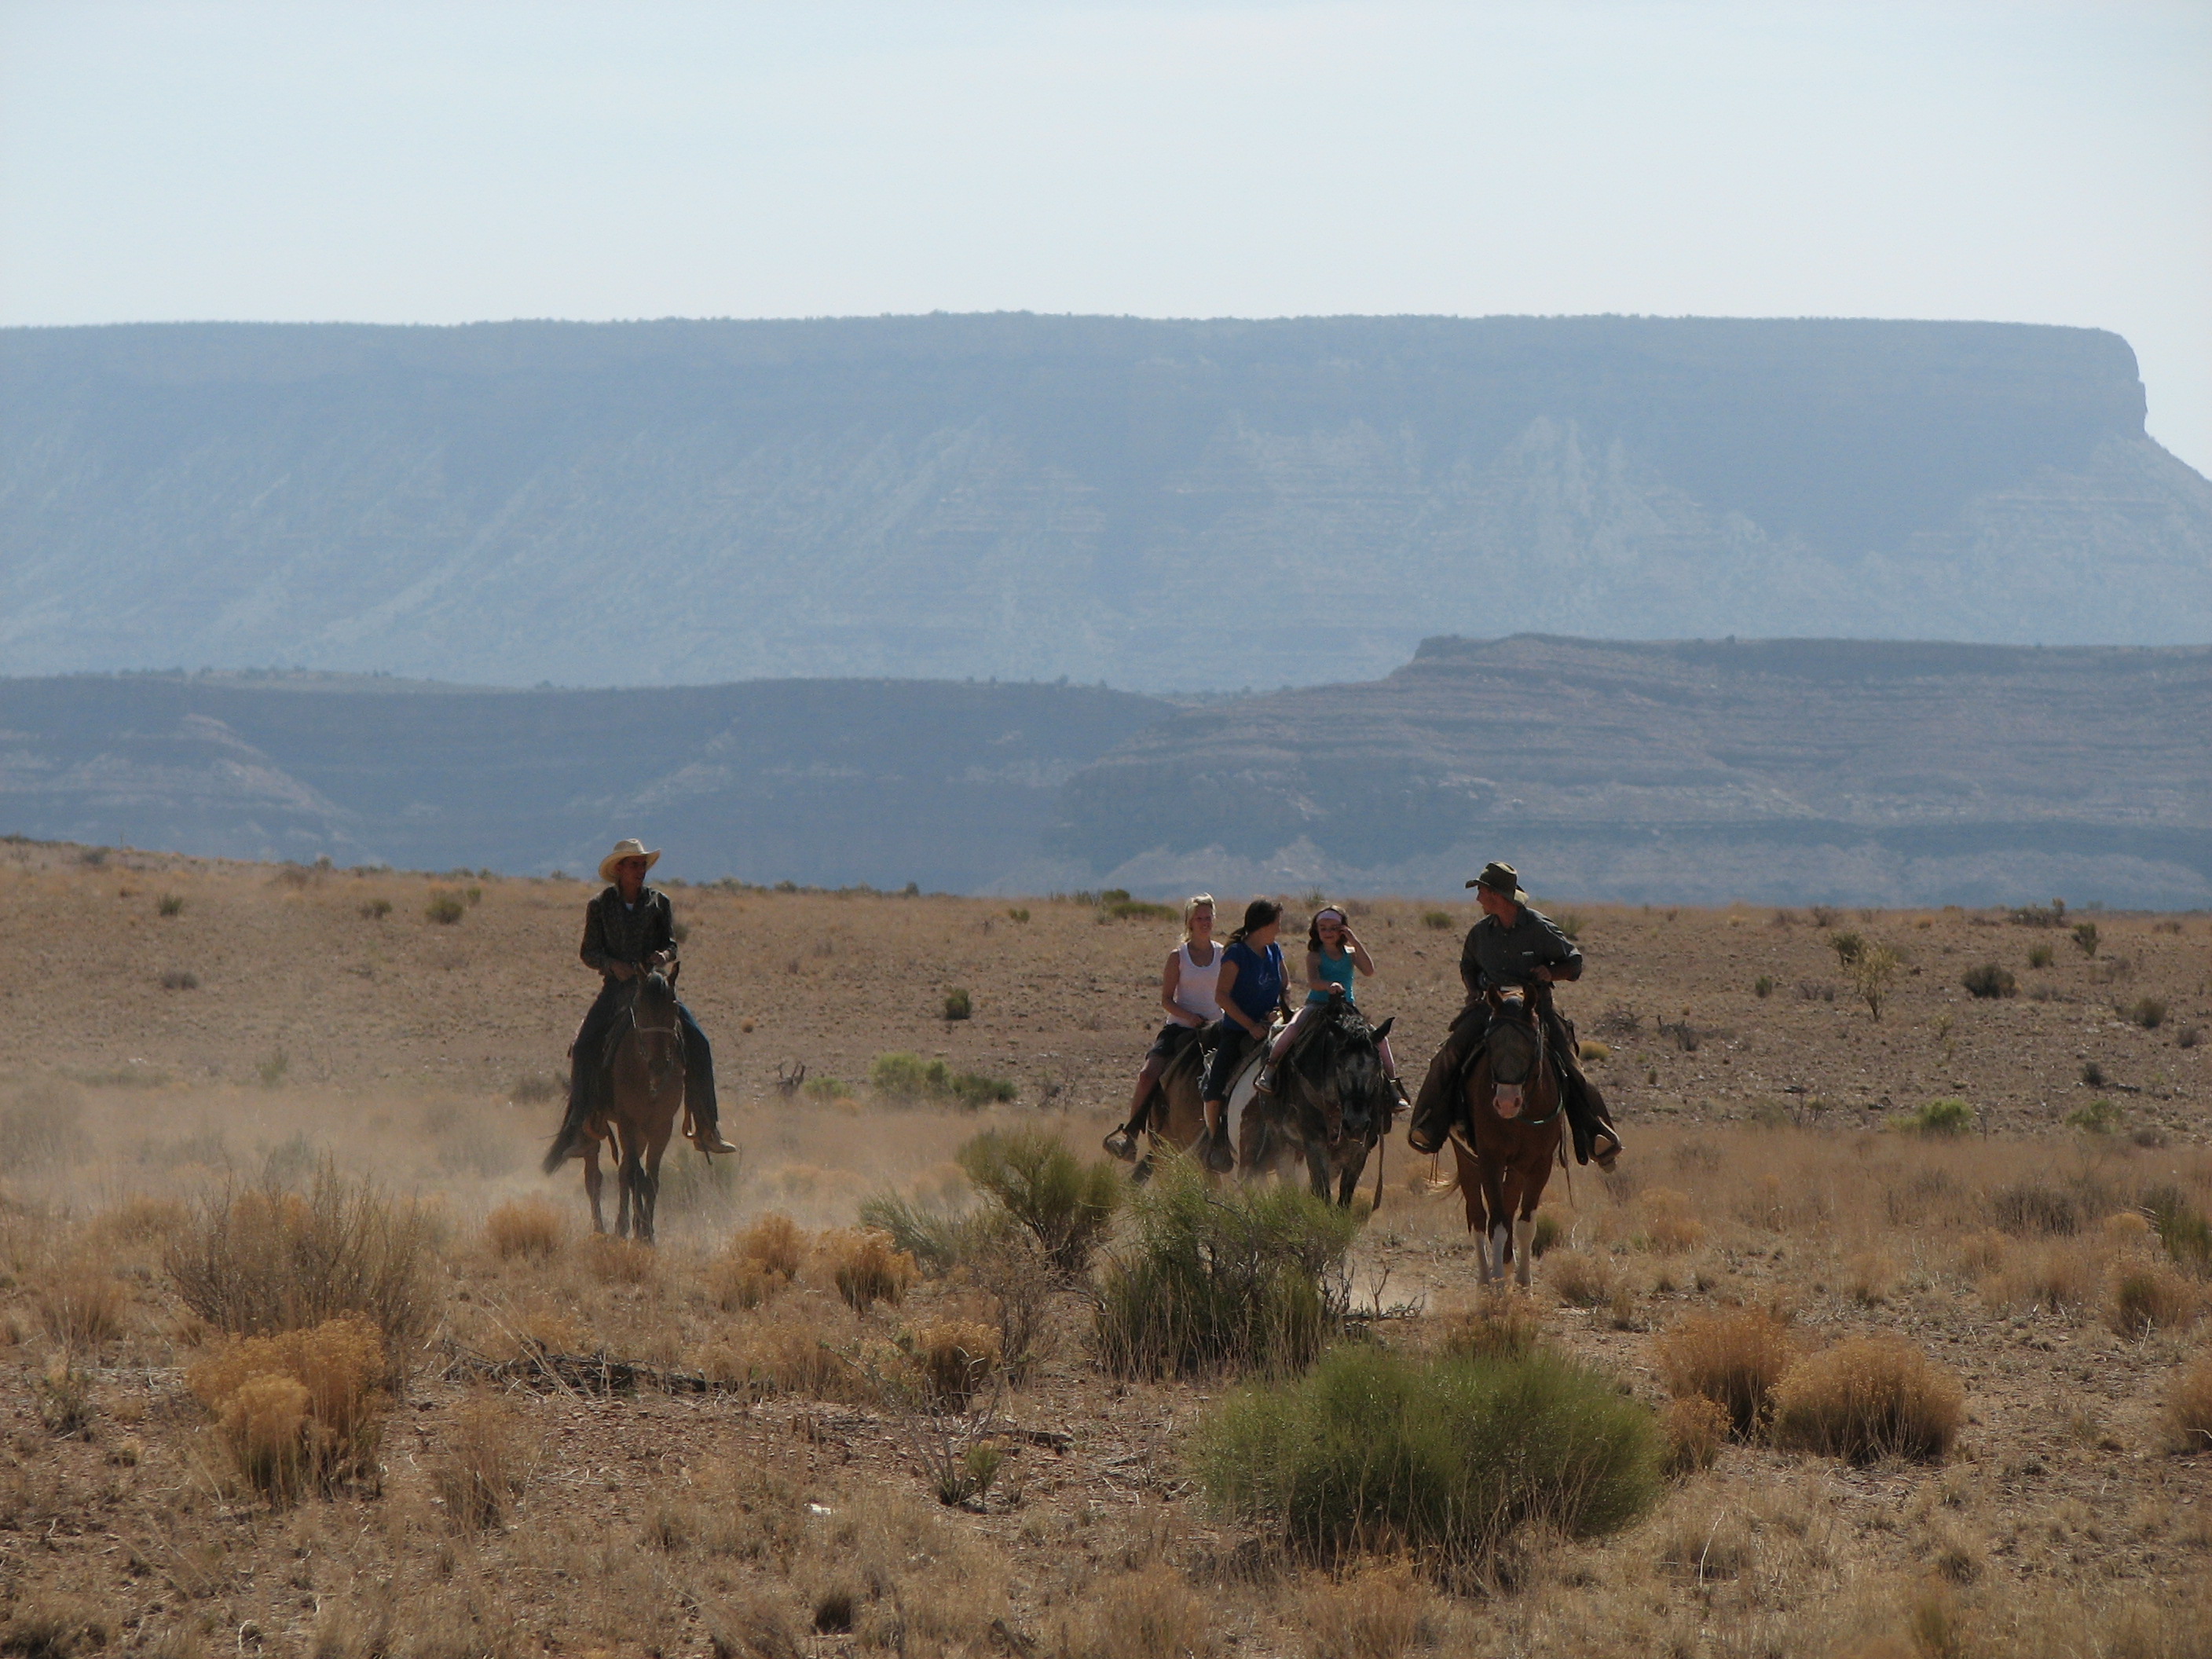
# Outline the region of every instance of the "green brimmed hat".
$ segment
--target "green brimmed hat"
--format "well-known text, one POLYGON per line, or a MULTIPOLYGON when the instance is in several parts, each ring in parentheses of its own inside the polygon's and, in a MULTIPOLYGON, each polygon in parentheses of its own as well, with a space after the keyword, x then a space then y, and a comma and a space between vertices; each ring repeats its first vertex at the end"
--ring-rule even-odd
POLYGON ((1467 888, 1481 888, 1495 892, 1517 904, 1528 903, 1528 896, 1520 889, 1517 872, 1512 866, 1500 861, 1493 861, 1486 865, 1480 875, 1464 883, 1467 888))

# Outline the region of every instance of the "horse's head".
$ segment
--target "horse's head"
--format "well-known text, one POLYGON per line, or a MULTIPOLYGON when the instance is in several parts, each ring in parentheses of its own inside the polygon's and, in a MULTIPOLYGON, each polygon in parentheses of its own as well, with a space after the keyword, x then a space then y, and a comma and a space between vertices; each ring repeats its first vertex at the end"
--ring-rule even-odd
POLYGON ((1305 1052, 1300 1071, 1303 1092, 1318 1115, 1326 1139, 1333 1145, 1347 1137, 1364 1144, 1373 1137, 1378 1121, 1387 1124, 1394 1103, 1380 1060, 1379 1045, 1394 1022, 1387 1020, 1379 1027, 1370 1026, 1356 1006, 1339 994, 1319 1012, 1320 1024, 1305 1052))
POLYGON ((641 975, 631 1007, 632 1026, 637 1036, 647 1045, 647 1063, 657 1086, 665 1085, 683 1059, 683 1042, 674 987, 675 971, 655 969, 641 975))
POLYGON ((1520 1115, 1524 1089, 1534 1078, 1543 1054, 1542 1033, 1526 997, 1508 992, 1492 997, 1492 1015, 1486 1040, 1486 1049, 1493 1090, 1493 1107, 1500 1117, 1510 1120, 1520 1115))

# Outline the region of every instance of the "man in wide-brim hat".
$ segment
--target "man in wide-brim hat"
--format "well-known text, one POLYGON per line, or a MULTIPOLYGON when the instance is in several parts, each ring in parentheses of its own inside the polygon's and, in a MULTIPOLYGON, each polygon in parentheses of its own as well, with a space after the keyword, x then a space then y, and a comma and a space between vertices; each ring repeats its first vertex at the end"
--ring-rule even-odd
MULTIPOLYGON (((1465 1065, 1479 1050, 1488 1031, 1489 1007, 1484 993, 1491 988, 1524 988, 1578 981, 1584 967, 1582 953, 1558 927, 1531 905, 1513 866, 1493 860, 1465 885, 1474 890, 1483 914, 1466 936, 1459 966, 1468 1000, 1432 1061, 1416 1101, 1408 1131, 1409 1144, 1419 1153, 1434 1153, 1442 1147, 1461 1109, 1461 1085, 1465 1065)), ((1578 1072, 1571 1033, 1546 998, 1542 1001, 1552 1050, 1562 1066, 1562 1103, 1573 1130, 1577 1159, 1610 1169, 1622 1146, 1597 1092, 1578 1072)))
MULTIPOLYGON (((582 1124, 607 1103, 609 1037, 638 980, 651 970, 673 971, 678 957, 671 901, 665 892, 646 885, 646 875, 662 854, 634 837, 618 842, 599 865, 599 877, 610 885, 588 902, 580 957, 584 963, 604 976, 600 991, 580 1026, 572 1047, 568 1113, 544 1164, 548 1173, 585 1149, 582 1124)), ((684 1097, 696 1143, 703 1153, 733 1152, 738 1149, 720 1136, 711 1047, 691 1012, 678 1002, 676 1013, 684 1037, 685 1066, 684 1097)))

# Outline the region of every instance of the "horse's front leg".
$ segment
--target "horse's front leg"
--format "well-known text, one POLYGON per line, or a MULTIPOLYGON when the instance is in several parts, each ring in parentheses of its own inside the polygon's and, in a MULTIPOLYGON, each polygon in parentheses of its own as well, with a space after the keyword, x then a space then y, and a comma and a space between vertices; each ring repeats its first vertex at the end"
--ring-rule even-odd
POLYGON ((666 1137, 659 1137, 648 1142, 643 1161, 638 1168, 636 1177, 637 1190, 636 1236, 645 1244, 654 1245, 657 1242, 655 1231, 659 1168, 666 1143, 666 1137))
POLYGON ((1510 1253, 1511 1233, 1510 1224, 1511 1211, 1504 1194, 1504 1170, 1486 1159, 1481 1169, 1486 1213, 1486 1232, 1484 1247, 1489 1254, 1492 1270, 1487 1278, 1501 1281, 1505 1278, 1510 1253))
POLYGON ((596 1134, 587 1134, 583 1154, 585 1187, 591 1208, 594 1233, 603 1234, 606 1231, 602 1206, 602 1193, 605 1176, 599 1163, 599 1139, 596 1134))

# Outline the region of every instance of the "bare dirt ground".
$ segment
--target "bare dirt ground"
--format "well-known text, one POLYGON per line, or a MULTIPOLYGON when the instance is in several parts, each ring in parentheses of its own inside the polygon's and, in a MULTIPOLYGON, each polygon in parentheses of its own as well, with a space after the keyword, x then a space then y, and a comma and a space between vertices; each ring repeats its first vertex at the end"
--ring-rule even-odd
MULTIPOLYGON (((587 888, 575 883, 295 870, 16 844, 0 852, 15 944, 0 957, 9 1049, 0 1076, 0 1651, 371 1654, 2201 1654, 2212 1650, 2212 1456, 2177 1450, 2162 1401, 2205 1348, 2202 1282, 2147 1335, 2114 1328, 2118 1275, 2155 1251, 2135 1212, 2160 1186, 2211 1207, 2212 920, 2104 915, 2024 927, 1994 913, 1649 909, 1565 904, 1591 967, 1563 996, 1631 1142, 1618 1176, 1556 1177, 1546 1206, 1564 1230, 1529 1297, 1549 1336, 1658 1404, 1655 1340, 1702 1310, 1772 1307, 1808 1346, 1868 1331, 1907 1337, 1963 1380, 1968 1425, 1947 1462, 1863 1467, 1734 1444, 1631 1529, 1595 1544, 1534 1540, 1491 1591, 1448 1595, 1401 1565, 1329 1573, 1275 1559, 1202 1504, 1179 1457, 1188 1429, 1226 1386, 1111 1383, 1087 1360, 1080 1288, 1054 1293, 1044 1362, 1000 1403, 1021 1437, 981 1507, 940 1506, 921 1474, 916 1423, 854 1377, 811 1374, 793 1353, 881 1352, 931 1321, 988 1316, 984 1293, 955 1276, 856 1315, 836 1294, 825 1241, 785 1291, 750 1306, 730 1289, 728 1241, 763 1213, 841 1230, 874 1193, 964 1202, 954 1149, 984 1126, 1044 1124, 1087 1155, 1125 1106, 1173 923, 1104 918, 1093 903, 675 888, 687 999, 714 1038, 735 1160, 671 1172, 657 1255, 592 1242, 576 1175, 535 1170, 558 1109, 544 1089, 594 982, 574 957, 587 888), (301 1179, 323 1158, 434 1206, 440 1232, 433 1324, 383 1434, 376 1476, 278 1505, 241 1482, 185 1375, 220 1340, 180 1302, 164 1261, 190 1211, 230 1182, 301 1179), (722 1382, 773 1375, 781 1386, 610 1395, 470 1382, 469 1361, 510 1359, 534 1340, 722 1382), (1015 1084, 1015 1099, 979 1110, 885 1103, 866 1087, 873 1059, 899 1050, 1015 1084), (449 1473, 489 1440, 501 1449, 506 1496, 483 1526, 456 1514, 449 1473), (558 1211, 550 1254, 501 1255, 485 1226, 495 1207, 536 1196, 558 1211), (1877 1021, 1834 942, 1848 933, 1899 959, 1877 1021), (2071 1232, 2025 1227, 2004 1195, 2028 1188, 2063 1200, 2071 1232), (1955 1139, 1911 1127, 1930 1101, 1971 1109, 1955 1139), (1988 963, 2013 975, 2014 995, 1972 998, 1961 978, 1988 963), (72 1321, 88 1279, 115 1298, 111 1322, 72 1321), (785 1098, 775 1073, 803 1061, 816 1088, 785 1098), (969 992, 972 1018, 941 1018, 954 988, 969 992)), ((1411 1314, 1375 1324, 1382 1340, 1418 1346, 1480 1296, 1456 1198, 1433 1198, 1400 1137, 1353 1262, 1358 1302, 1411 1314)), ((1399 1017, 1397 1048, 1413 1081, 1459 999, 1455 955, 1474 909, 1381 901, 1352 908, 1381 970, 1362 1004, 1399 1017)))

